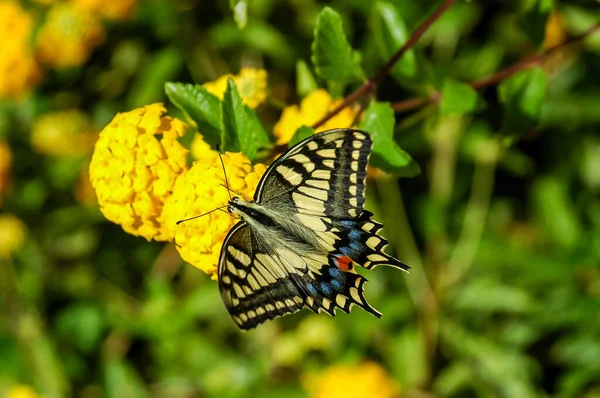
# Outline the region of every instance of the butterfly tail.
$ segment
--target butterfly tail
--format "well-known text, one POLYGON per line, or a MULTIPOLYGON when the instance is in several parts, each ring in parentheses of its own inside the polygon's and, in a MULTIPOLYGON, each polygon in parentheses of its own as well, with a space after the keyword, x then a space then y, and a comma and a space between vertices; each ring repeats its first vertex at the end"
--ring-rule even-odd
POLYGON ((346 228, 346 234, 347 238, 344 246, 340 247, 340 251, 345 255, 351 258, 358 264, 367 269, 372 269, 378 266, 382 265, 394 267, 405 271, 409 271, 410 267, 393 257, 384 252, 385 247, 388 245, 388 241, 379 234, 384 225, 372 219, 373 214, 365 210, 361 214, 356 220, 344 221, 342 223, 346 228))

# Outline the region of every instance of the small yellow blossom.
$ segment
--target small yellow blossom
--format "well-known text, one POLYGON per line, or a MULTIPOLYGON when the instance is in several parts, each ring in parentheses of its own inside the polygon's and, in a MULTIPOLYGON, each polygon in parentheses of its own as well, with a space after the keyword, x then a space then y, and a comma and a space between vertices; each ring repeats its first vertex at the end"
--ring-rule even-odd
POLYGON ((186 162, 188 151, 176 140, 184 135, 187 125, 178 119, 162 115, 167 111, 162 104, 153 104, 128 112, 118 114, 100 134, 90 165, 90 178, 97 195, 101 210, 107 219, 121 225, 126 232, 152 240, 165 241, 173 239, 173 226, 164 222, 163 215, 163 205, 170 196, 176 179, 188 169, 186 162))
MULTIPOLYGON (((219 254, 224 238, 233 225, 238 221, 230 216, 226 211, 215 211, 205 216, 176 225, 177 221, 205 213, 227 204, 229 200, 229 194, 225 186, 225 180, 222 166, 216 152, 206 145, 204 149, 204 155, 199 158, 187 172, 176 181, 172 195, 165 206, 165 222, 176 228, 175 239, 178 249, 183 259, 210 275, 216 276, 219 254)), ((249 160, 243 154, 225 152, 222 157, 229 184, 231 189, 244 195, 248 198, 252 197, 260 179, 266 170, 266 166, 261 164, 251 165, 249 160)))
POLYGON ((2 204, 3 194, 7 191, 10 184, 11 172, 12 158, 12 154, 10 148, 6 142, 0 140, 0 207, 2 204))
POLYGON ((306 378, 305 388, 308 390, 310 398, 362 398, 366 397, 375 398, 396 398, 400 397, 400 387, 390 376, 383 367, 376 363, 372 362, 366 362, 360 365, 335 365, 325 370, 322 374, 306 378))
MULTIPOLYGON (((340 104, 343 100, 334 100, 327 91, 320 89, 310 93, 301 101, 300 105, 294 105, 285 108, 279 120, 274 127, 273 133, 277 138, 277 145, 284 145, 289 142, 298 128, 304 125, 311 126, 322 118, 330 111, 340 104)), ((319 132, 335 128, 351 127, 359 111, 358 106, 348 106, 331 119, 315 131, 319 132)))
POLYGON ((41 80, 41 70, 35 61, 29 45, 34 23, 33 17, 19 6, 19 2, 8 0, 10 1, 0 1, 0 35, 5 38, 0 48, 0 99, 5 98, 18 99, 30 91, 32 87, 41 80))
POLYGON ((232 78, 236 84, 239 93, 243 100, 244 104, 248 105, 250 108, 255 109, 263 103, 266 98, 267 82, 267 73, 264 69, 242 68, 239 75, 235 75, 227 74, 220 77, 217 80, 203 84, 203 87, 212 94, 222 99, 226 90, 228 78, 232 78))
POLYGON ((138 0, 72 0, 75 5, 80 8, 89 12, 98 13, 104 17, 109 19, 120 20, 128 18, 131 14, 138 0))
POLYGON ((42 396, 36 393, 36 391, 30 387, 25 385, 15 385, 10 388, 7 393, 6 398, 42 398, 42 396))
POLYGON ((20 219, 11 214, 0 214, 0 258, 10 258, 22 245, 25 239, 26 231, 26 227, 20 219))
POLYGON ((46 65, 57 68, 78 66, 82 64, 88 59, 92 52, 104 39, 104 31, 100 22, 94 13, 86 11, 69 3, 55 3, 47 13, 46 19, 37 36, 36 51, 39 59, 46 65))
POLYGON ((40 153, 55 156, 82 156, 91 153, 98 136, 97 132, 93 131, 90 121, 86 114, 79 110, 73 109, 64 111, 51 113, 42 116, 37 119, 32 128, 31 141, 34 148, 40 153))
POLYGON ((563 19, 561 15, 557 13, 552 13, 548 19, 546 23, 545 30, 545 35, 544 48, 549 49, 558 46, 566 40, 566 33, 563 19))

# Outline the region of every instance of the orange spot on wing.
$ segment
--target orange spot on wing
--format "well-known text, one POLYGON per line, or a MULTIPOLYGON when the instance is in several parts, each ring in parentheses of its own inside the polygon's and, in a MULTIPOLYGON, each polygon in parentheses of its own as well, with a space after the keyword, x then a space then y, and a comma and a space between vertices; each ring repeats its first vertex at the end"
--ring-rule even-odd
POLYGON ((352 261, 349 257, 345 256, 341 256, 337 258, 336 263, 338 268, 344 271, 350 271, 352 268, 352 261))

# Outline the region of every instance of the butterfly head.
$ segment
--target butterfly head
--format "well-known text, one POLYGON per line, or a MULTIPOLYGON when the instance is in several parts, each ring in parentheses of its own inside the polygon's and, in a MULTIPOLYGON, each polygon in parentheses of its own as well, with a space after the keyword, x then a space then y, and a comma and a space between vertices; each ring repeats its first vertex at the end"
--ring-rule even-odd
POLYGON ((227 211, 231 214, 236 214, 240 212, 237 209, 240 203, 240 198, 235 196, 231 198, 227 206, 227 211))

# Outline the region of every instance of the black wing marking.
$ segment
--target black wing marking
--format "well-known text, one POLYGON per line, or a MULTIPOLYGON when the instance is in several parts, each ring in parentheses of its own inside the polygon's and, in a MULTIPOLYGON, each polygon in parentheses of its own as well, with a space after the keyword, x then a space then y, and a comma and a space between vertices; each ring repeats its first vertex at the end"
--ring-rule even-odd
POLYGON ((270 319, 299 311, 305 306, 315 312, 325 312, 333 316, 337 307, 347 313, 353 305, 357 305, 372 314, 379 317, 380 313, 368 304, 364 296, 364 285, 367 279, 351 271, 343 271, 338 266, 338 259, 344 254, 316 254, 309 251, 303 255, 291 250, 276 249, 268 250, 254 237, 251 228, 244 222, 239 222, 230 232, 224 242, 219 265, 219 286, 222 298, 233 320, 241 329, 250 329, 270 319))
POLYGON ((256 202, 283 212, 332 217, 336 219, 344 219, 356 217, 361 214, 364 204, 366 168, 372 145, 371 135, 359 130, 349 129, 337 129, 314 135, 306 139, 286 152, 269 167, 258 186, 255 195, 256 202))

